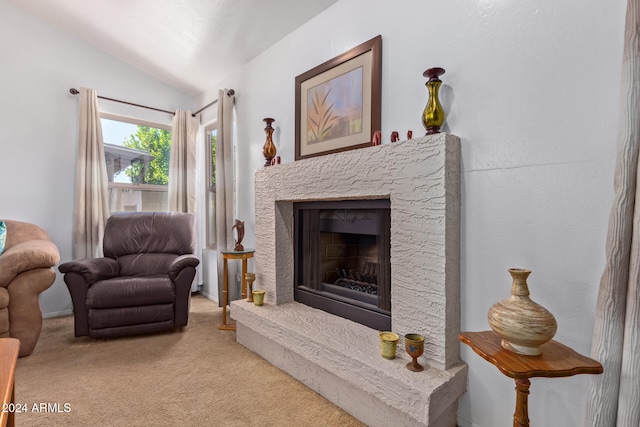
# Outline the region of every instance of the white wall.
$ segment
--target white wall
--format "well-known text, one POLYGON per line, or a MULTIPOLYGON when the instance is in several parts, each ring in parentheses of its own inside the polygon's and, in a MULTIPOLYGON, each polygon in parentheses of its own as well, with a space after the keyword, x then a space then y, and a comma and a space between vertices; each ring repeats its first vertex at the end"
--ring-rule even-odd
MULTIPOLYGON (((361 0, 342 0, 218 85, 192 104, 189 97, 54 29, 0 0, 0 183, 0 217, 34 222, 46 229, 60 249, 62 260, 70 259, 78 100, 67 92, 70 87, 90 86, 103 95, 167 109, 199 107, 216 98, 219 87, 235 88, 237 95, 239 177, 238 217, 246 221, 245 246, 254 245, 254 171, 263 165, 264 117, 275 117, 275 140, 284 163, 294 160, 294 80, 295 76, 379 34, 383 36, 383 94, 382 133, 386 142, 391 131, 422 133, 420 116, 427 99, 422 72, 433 65, 446 68, 441 92, 448 118, 445 130, 461 137, 463 152, 462 285, 462 329, 472 331, 489 329, 485 315, 492 304, 508 295, 510 284, 506 268, 517 266, 534 270, 529 282, 533 299, 552 311, 560 323, 556 339, 587 355, 590 349, 597 289, 604 264, 605 236, 612 191, 625 1, 596 2, 585 8, 579 0, 555 1, 453 0, 449 2, 361 0)), ((462 398, 459 410, 459 425, 486 427, 509 424, 514 409, 514 383, 463 345, 462 357, 469 365, 469 391, 462 398)), ((533 379, 529 405, 531 421, 537 425, 581 426, 589 376, 560 379, 533 379)), ((60 276, 52 288, 41 295, 42 311, 51 314, 72 309, 66 288, 60 276)), ((104 102, 102 109, 156 121, 171 120, 136 109, 125 110, 116 104, 104 102)))
MULTIPOLYGON (((192 108, 192 98, 148 76, 29 16, 4 0, 0 1, 0 132, 0 217, 36 223, 46 230, 60 250, 62 263, 71 259, 78 106, 78 98, 68 93, 70 88, 88 87, 96 89, 100 95, 129 101, 172 111, 178 108, 192 108)), ((59 272, 54 286, 40 295, 41 306, 45 316, 72 310, 71 299, 59 272)), ((171 123, 171 116, 100 100, 100 110, 163 123, 171 123)))
MULTIPOLYGON (((448 118, 445 131, 461 136, 463 153, 462 282, 462 330, 489 330, 486 315, 492 304, 508 296, 510 289, 509 267, 522 267, 534 270, 529 280, 532 299, 555 313, 559 326, 555 339, 589 355, 597 291, 604 264, 605 235, 612 196, 625 1, 595 2, 586 7, 579 1, 526 0, 522 1, 484 0, 420 1, 342 0, 227 79, 214 86, 199 102, 215 98, 220 87, 234 88, 237 94, 239 181, 238 217, 246 221, 246 245, 254 244, 254 171, 263 165, 264 117, 275 117, 275 140, 284 163, 294 160, 294 80, 295 76, 379 34, 383 35, 383 82, 382 134, 386 143, 393 129, 404 135, 410 128, 416 135, 423 132, 420 119, 427 97, 422 72, 429 67, 440 66, 447 70, 441 92, 448 118)), ((460 401, 459 425, 487 427, 510 424, 515 406, 514 383, 464 345, 461 356, 470 365, 468 391, 460 401)), ((581 427, 589 376, 576 376, 568 379, 533 379, 529 407, 533 425, 581 427)))

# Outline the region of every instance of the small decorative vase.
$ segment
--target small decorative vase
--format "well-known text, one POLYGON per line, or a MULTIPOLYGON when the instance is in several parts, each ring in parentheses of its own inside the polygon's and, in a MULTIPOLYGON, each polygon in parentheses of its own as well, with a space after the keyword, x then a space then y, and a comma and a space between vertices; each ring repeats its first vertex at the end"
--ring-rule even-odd
POLYGON ((265 290, 253 290, 252 293, 254 301, 255 306, 262 306, 264 302, 265 290))
POLYGON ((254 302, 253 295, 253 284, 256 278, 256 277, 255 273, 246 273, 245 275, 245 279, 247 283, 248 291, 247 303, 248 302, 254 302))
POLYGON ((508 269, 513 279, 511 291, 511 296, 493 305, 488 313, 489 325, 496 334, 502 338, 501 344, 504 349, 520 354, 534 356, 542 353, 540 346, 552 339, 557 330, 557 322, 553 315, 546 309, 530 299, 527 279, 531 271, 524 269, 508 269))
POLYGON ((264 130, 266 134, 266 140, 262 150, 262 153, 266 160, 264 166, 268 166, 272 165, 272 160, 276 155, 277 150, 275 144, 273 143, 272 136, 274 130, 271 124, 275 121, 273 118, 264 118, 263 121, 267 124, 264 130))
POLYGON ((417 359, 423 354, 424 350, 424 336, 419 334, 406 334, 404 338, 405 340, 405 348, 407 352, 412 358, 412 362, 409 362, 406 366, 407 369, 414 372, 419 372, 424 370, 424 367, 417 362, 417 359))
POLYGON ((422 118, 422 122, 426 130, 427 135, 438 133, 440 132, 440 128, 445 120, 445 115, 444 110, 439 101, 439 97, 438 92, 442 82, 438 77, 445 73, 444 68, 428 68, 423 74, 423 76, 429 79, 426 84, 429 96, 427 104, 423 112, 422 118))
POLYGON ((395 359, 396 355, 397 343, 399 339, 398 334, 391 332, 384 331, 379 333, 381 349, 381 354, 383 358, 391 360, 395 359))

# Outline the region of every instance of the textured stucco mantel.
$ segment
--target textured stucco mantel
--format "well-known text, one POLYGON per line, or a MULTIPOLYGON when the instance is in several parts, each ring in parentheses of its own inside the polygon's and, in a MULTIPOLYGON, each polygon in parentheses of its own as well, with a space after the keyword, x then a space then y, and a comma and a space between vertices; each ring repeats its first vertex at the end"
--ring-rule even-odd
POLYGON ((460 237, 460 143, 457 137, 444 133, 409 140, 338 153, 260 169, 256 173, 256 286, 267 291, 264 308, 254 308, 242 301, 233 301, 231 313, 238 325, 237 340, 361 419, 369 416, 358 409, 368 395, 383 407, 391 407, 389 414, 376 414, 380 417, 402 415, 408 424, 440 426, 455 425, 456 400, 465 390, 466 368, 459 359, 460 301, 459 271, 460 237), (293 203, 299 201, 389 198, 391 202, 391 297, 392 330, 402 335, 415 332, 425 335, 425 352, 420 361, 429 367, 422 377, 407 374, 403 364, 404 343, 399 344, 399 361, 384 361, 379 355, 377 331, 293 301, 294 266, 293 253, 294 240, 293 203), (308 375, 309 370, 323 377, 325 382, 333 385, 330 390, 308 375), (344 402, 347 391, 352 395, 361 395, 360 404, 344 402), (368 372, 367 379, 357 380, 362 372, 368 372), (379 383, 381 379, 393 388, 389 390, 379 383), (354 349, 358 341, 366 348, 354 349), (393 390, 404 390, 407 395, 397 394, 393 390), (332 390, 342 390, 335 397, 332 390), (326 341, 337 340, 329 346, 326 341))

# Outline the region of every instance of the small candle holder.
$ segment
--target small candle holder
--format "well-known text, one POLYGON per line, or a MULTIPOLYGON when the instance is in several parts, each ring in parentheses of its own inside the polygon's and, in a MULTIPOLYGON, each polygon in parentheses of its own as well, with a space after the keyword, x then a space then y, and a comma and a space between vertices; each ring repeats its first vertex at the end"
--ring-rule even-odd
POLYGON ((253 295, 253 284, 256 278, 256 277, 255 273, 249 273, 249 272, 245 274, 245 278, 247 283, 248 289, 247 298, 247 302, 252 303, 254 302, 253 295))
POLYGON ((397 343, 399 339, 398 334, 388 331, 381 331, 379 333, 381 348, 381 354, 383 358, 391 360, 396 358, 396 354, 397 343))
POLYGON ((419 334, 407 334, 404 336, 405 340, 405 348, 407 352, 412 358, 412 362, 409 362, 406 366, 407 369, 414 372, 419 372, 424 370, 424 367, 417 362, 417 359, 423 354, 424 350, 424 336, 419 334))

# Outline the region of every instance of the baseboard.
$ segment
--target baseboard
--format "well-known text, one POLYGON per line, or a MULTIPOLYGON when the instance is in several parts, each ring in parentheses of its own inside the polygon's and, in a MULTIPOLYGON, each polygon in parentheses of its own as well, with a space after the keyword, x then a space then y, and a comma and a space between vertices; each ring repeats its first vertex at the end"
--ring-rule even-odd
POLYGON ((217 295, 213 295, 203 291, 201 289, 194 293, 196 293, 204 296, 210 300, 215 301, 213 302, 219 303, 217 295))
POLYGON ((476 424, 472 422, 466 420, 459 417, 457 419, 457 427, 481 427, 476 424))
POLYGON ((58 317, 68 316, 73 314, 73 310, 71 309, 61 311, 48 313, 44 313, 42 317, 45 319, 53 318, 58 317))

